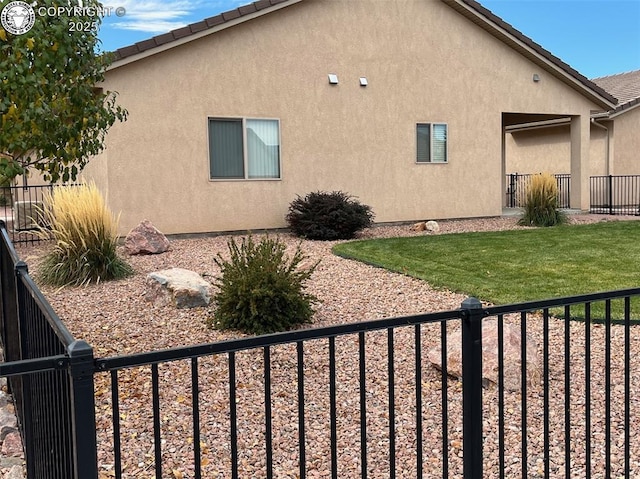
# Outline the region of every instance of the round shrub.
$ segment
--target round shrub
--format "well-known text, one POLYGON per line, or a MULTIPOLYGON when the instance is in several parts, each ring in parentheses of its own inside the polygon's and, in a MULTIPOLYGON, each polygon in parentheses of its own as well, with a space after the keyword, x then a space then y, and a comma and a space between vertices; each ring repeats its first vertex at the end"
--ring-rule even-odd
POLYGON ((371 226, 374 216, 371 207, 360 203, 351 196, 341 191, 327 192, 318 191, 309 193, 303 198, 299 196, 289 205, 289 211, 286 218, 289 227, 295 235, 314 240, 327 240, 352 239, 358 231, 371 226))
POLYGON ((523 216, 519 221, 519 225, 545 227, 558 225, 566 222, 566 215, 558 209, 558 188, 556 179, 552 174, 546 173, 542 173, 533 176, 530 184, 526 192, 526 197, 523 216))
POLYGON ((240 245, 232 238, 227 244, 231 259, 224 259, 219 253, 214 261, 221 269, 222 274, 214 283, 219 289, 212 299, 214 307, 213 314, 207 321, 209 326, 219 329, 233 329, 252 334, 263 334, 287 330, 301 324, 310 322, 313 312, 312 305, 318 301, 316 297, 304 291, 305 283, 315 270, 317 263, 309 268, 299 268, 300 263, 306 258, 299 245, 291 258, 285 257, 285 245, 279 240, 266 237, 256 244, 251 236, 242 239, 240 245))

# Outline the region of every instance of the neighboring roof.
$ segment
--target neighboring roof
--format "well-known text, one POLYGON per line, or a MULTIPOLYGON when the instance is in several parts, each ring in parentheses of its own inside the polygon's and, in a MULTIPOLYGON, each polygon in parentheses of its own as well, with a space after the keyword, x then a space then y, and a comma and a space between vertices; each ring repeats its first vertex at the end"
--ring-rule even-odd
POLYGON ((592 79, 593 82, 610 93, 617 98, 619 102, 613 113, 618 113, 640 104, 640 70, 638 70, 592 79))
MULTIPOLYGON (((570 86, 579 88, 596 102, 609 109, 616 105, 616 98, 526 36, 474 0, 441 0, 479 26, 570 86)), ((162 51, 258 16, 304 0, 260 0, 223 13, 132 45, 116 50, 112 69, 137 59, 132 57, 144 53, 151 54, 162 51)))

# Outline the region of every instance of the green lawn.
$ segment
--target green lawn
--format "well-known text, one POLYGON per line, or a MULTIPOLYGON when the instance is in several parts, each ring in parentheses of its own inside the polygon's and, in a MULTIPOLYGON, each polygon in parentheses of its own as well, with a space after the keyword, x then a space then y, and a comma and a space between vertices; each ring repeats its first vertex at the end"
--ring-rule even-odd
POLYGON ((496 304, 503 304, 636 287, 640 287, 640 221, 615 221, 584 225, 569 225, 549 228, 440 235, 356 241, 336 245, 333 250, 335 254, 364 262, 425 280, 432 286, 466 294, 496 304))

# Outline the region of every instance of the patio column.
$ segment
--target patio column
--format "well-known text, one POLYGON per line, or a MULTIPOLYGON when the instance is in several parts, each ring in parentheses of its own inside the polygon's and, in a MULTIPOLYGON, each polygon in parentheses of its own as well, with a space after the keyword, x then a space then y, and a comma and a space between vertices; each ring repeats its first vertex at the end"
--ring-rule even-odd
POLYGON ((590 205, 589 176, 590 176, 589 161, 590 126, 588 114, 571 116, 571 177, 570 206, 575 209, 588 210, 590 205))

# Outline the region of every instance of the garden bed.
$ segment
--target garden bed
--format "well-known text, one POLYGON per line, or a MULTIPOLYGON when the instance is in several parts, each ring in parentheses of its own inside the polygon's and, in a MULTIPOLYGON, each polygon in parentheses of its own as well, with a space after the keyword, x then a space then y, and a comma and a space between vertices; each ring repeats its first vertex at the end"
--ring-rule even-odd
MULTIPOLYGON (((185 268, 209 275, 218 274, 213 258, 218 252, 226 253, 227 236, 172 240, 172 251, 160 255, 130 257, 136 275, 124 280, 78 288, 42 289, 73 335, 90 343, 99 358, 223 340, 243 336, 239 333, 211 330, 204 325, 210 311, 206 308, 183 310, 156 306, 145 300, 145 277, 150 272, 173 267, 185 268)), ((331 255, 332 242, 301 242, 310 261, 321 260, 308 289, 320 299, 311 327, 455 309, 466 296, 432 289, 424 282, 331 255)), ((160 365, 160 390, 164 477, 193 477, 193 444, 189 366, 186 361, 160 365)), ((153 439, 149 367, 119 372, 123 478, 150 477, 153 471, 153 439)), ((226 356, 200 360, 200 407, 202 440, 203 477, 230 478, 228 402, 228 373, 226 356)), ((261 350, 237 354, 240 477, 265 477, 263 380, 261 350)), ((297 477, 298 463, 295 346, 277 346, 272 353, 274 457, 274 477, 297 477)), ((327 341, 315 341, 305 346, 305 371, 307 465, 308 477, 329 477, 329 411, 327 341)), ((359 477, 359 455, 358 350, 356 337, 337 338, 339 478, 359 477)), ((388 477, 387 338, 383 331, 367 338, 367 398, 369 477, 388 477)), ((397 477, 415 477, 415 413, 413 329, 398 329, 394 343, 397 477)), ((440 373, 428 364, 423 353, 424 455, 426 478, 441 475, 442 460, 440 373)), ((113 477, 111 390, 108 374, 96 376, 100 477, 113 477)), ((461 461, 461 406, 460 383, 449 380, 448 401, 450 421, 447 449, 452 477, 458 477, 461 461)), ((507 478, 520 472, 519 455, 519 394, 511 394, 506 397, 507 451, 507 478)), ((542 407, 540 391, 533 388, 529 405, 530 471, 534 478, 541 468, 541 428, 542 407)), ((439 234, 516 228, 516 218, 494 218, 440 222, 439 234)), ((559 389, 563 383, 563 323, 552 320, 553 379, 559 389)), ((405 225, 370 228, 359 236, 368 238, 426 234, 405 225)), ((495 477, 497 459, 497 435, 485 432, 485 477, 495 477)), ((485 431, 496 431, 497 420, 495 389, 485 391, 485 431)), ((594 405, 602 395, 602 353, 592 355, 594 405)), ((553 433, 553 472, 561 477, 564 458, 562 433, 553 433)), ((46 246, 20 247, 19 253, 37 277, 37 264, 46 246)), ((424 352, 439 343, 439 325, 422 327, 424 352)), ((583 418, 579 405, 572 411, 574 444, 584 441, 583 418)), ((579 352, 570 357, 576 382, 571 394, 580 397, 580 369, 584 361, 579 352)), ((604 425, 601 410, 594 410, 592 421, 597 455, 604 425)), ((564 418, 564 394, 551 399, 556 422, 564 418)), ((584 325, 571 326, 572 344, 581 344, 584 325)), ((280 235, 292 252, 299 241, 286 233, 280 235)), ((571 222, 601 221, 601 216, 572 216, 571 222)), ((634 444, 632 473, 640 473, 637 450, 640 445, 634 444)), ((541 345, 541 324, 533 324, 530 331, 541 345)), ((624 409, 616 399, 614 422, 618 425, 624 409)), ((577 446, 571 455, 576 465, 585 458, 577 446)), ((594 329, 592 342, 601 345, 602 327, 594 329)), ((618 471, 624 457, 618 453, 613 463, 618 471)), ((636 332, 632 347, 640 349, 636 332)))

